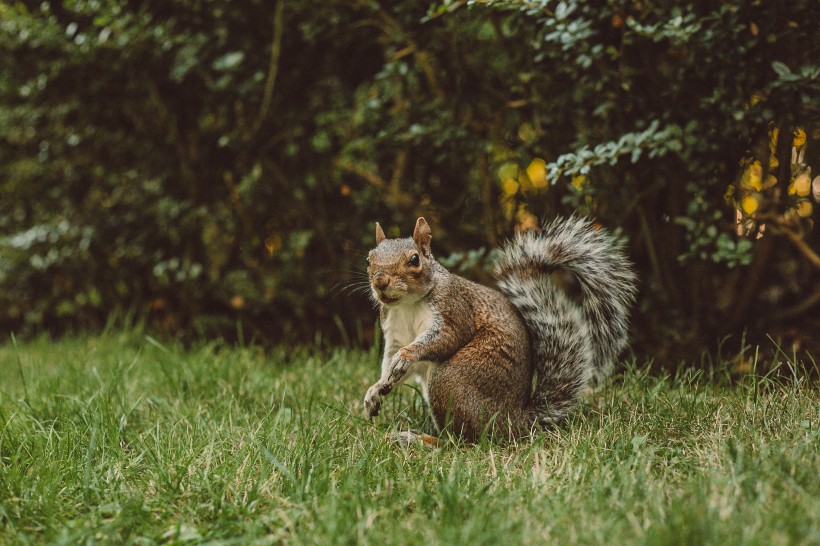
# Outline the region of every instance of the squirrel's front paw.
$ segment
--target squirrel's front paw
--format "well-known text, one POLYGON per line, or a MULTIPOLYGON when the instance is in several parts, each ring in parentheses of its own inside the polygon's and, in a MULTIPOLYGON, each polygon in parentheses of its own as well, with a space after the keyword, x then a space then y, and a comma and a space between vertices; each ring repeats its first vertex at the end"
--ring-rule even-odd
POLYGON ((376 417, 379 413, 382 400, 382 395, 381 393, 382 387, 381 383, 376 383, 369 388, 364 399, 365 408, 368 416, 372 418, 376 417))

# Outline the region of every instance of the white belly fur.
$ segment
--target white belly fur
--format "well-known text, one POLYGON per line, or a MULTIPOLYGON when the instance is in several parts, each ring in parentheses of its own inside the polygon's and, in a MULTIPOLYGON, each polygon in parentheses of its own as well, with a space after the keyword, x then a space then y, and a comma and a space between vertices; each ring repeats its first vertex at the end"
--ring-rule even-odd
MULTIPOLYGON (((434 318, 432 310, 429 305, 423 302, 411 302, 387 308, 382 326, 385 336, 386 347, 390 357, 401 348, 411 343, 432 326, 434 318)), ((421 386, 424 399, 428 401, 427 382, 432 363, 428 361, 421 361, 412 365, 404 380, 414 377, 421 386)), ((383 365, 389 364, 387 357, 383 365)))

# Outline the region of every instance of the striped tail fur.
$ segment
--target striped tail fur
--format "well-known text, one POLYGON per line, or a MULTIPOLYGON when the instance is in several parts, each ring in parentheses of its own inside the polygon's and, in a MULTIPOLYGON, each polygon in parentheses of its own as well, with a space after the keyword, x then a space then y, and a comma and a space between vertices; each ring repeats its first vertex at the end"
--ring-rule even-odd
POLYGON ((576 404, 579 393, 592 381, 599 382, 612 372, 615 358, 627 345, 629 311, 635 299, 636 276, 622 246, 605 229, 597 229, 589 219, 572 216, 545 225, 542 231, 520 233, 502 249, 497 271, 499 287, 523 317, 530 334, 537 377, 532 409, 539 423, 545 427, 563 420, 576 404), (582 303, 579 307, 549 278, 552 273, 561 269, 574 273, 581 287, 582 303))

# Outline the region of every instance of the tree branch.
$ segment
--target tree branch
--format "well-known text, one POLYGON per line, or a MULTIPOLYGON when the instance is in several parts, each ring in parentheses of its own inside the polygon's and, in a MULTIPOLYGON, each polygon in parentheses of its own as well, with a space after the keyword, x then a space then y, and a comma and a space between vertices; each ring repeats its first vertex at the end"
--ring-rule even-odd
POLYGON ((801 254, 815 267, 820 271, 820 257, 805 241, 800 235, 781 223, 778 223, 772 231, 777 234, 785 235, 801 254))

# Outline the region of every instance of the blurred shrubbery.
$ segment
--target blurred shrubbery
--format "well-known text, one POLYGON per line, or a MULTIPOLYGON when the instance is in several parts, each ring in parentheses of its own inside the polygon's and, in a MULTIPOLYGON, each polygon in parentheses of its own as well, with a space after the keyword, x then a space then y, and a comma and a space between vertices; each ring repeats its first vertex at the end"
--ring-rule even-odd
POLYGON ((812 199, 787 190, 804 171, 817 168, 819 80, 818 17, 814 2, 533 1, 441 2, 432 6, 412 1, 330 0, 325 2, 67 0, 60 2, 0 2, 0 189, 0 328, 23 333, 100 327, 111 314, 135 312, 168 333, 256 337, 272 341, 367 336, 374 317, 367 298, 345 292, 360 276, 374 221, 381 221, 391 235, 407 234, 419 214, 433 224, 437 252, 475 277, 486 278, 484 252, 517 229, 578 209, 622 230, 641 269, 642 293, 635 331, 639 345, 701 346, 728 332, 801 326, 819 301, 816 212, 797 202, 812 199), (767 187, 750 187, 748 169, 756 161, 767 187), (757 206, 750 213, 742 203, 752 193, 757 206))

